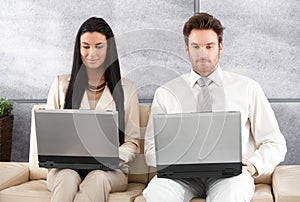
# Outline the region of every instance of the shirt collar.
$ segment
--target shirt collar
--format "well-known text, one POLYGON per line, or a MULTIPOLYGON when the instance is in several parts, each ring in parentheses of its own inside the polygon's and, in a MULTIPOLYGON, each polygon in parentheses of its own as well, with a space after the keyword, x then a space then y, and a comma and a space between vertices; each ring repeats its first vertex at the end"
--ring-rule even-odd
POLYGON ((191 69, 190 78, 190 85, 192 89, 197 82, 200 77, 201 79, 201 76, 197 74, 197 73, 192 70, 194 69, 191 69))
POLYGON ((214 72, 210 75, 207 77, 219 86, 223 86, 222 85, 223 72, 220 66, 218 64, 218 66, 214 72))
MULTIPOLYGON (((220 86, 222 86, 223 71, 222 70, 220 66, 218 64, 218 66, 214 72, 207 77, 217 85, 220 86)), ((190 77, 190 85, 192 89, 196 83, 201 76, 195 72, 194 72, 192 68, 191 70, 190 77)))

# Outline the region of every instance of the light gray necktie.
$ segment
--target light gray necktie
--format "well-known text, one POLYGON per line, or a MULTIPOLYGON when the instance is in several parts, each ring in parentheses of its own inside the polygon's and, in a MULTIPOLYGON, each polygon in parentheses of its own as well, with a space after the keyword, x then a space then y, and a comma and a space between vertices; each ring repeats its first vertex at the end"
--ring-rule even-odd
POLYGON ((199 95, 198 96, 197 111, 200 112, 211 112, 212 110, 212 104, 211 97, 209 91, 208 86, 211 82, 211 80, 207 78, 199 78, 197 82, 200 87, 199 95))

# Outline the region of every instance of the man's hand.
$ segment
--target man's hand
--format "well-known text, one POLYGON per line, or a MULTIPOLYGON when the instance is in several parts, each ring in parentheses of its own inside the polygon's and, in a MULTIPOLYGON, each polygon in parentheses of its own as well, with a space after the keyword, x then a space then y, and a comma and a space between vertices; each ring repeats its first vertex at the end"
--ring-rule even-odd
POLYGON ((257 170, 255 166, 247 159, 244 157, 242 158, 242 162, 243 168, 245 168, 249 172, 251 176, 257 175, 257 170))

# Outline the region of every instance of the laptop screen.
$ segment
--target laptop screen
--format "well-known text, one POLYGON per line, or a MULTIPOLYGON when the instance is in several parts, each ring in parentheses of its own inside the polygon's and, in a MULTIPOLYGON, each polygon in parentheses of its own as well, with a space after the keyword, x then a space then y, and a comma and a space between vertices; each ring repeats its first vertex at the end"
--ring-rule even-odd
POLYGON ((241 131, 240 112, 211 112, 207 113, 192 113, 170 114, 158 114, 153 116, 156 154, 156 158, 158 173, 167 172, 175 174, 180 167, 180 175, 187 176, 194 172, 191 168, 194 167, 198 174, 192 174, 192 176, 197 175, 206 174, 210 171, 210 175, 221 175, 224 169, 236 164, 241 168, 242 151, 241 146, 241 131), (211 168, 214 165, 214 169, 213 174, 211 168), (177 167, 176 171, 171 169, 177 167), (220 166, 215 167, 215 166, 220 164, 220 166))
MULTIPOLYGON (((59 167, 62 165, 65 167, 74 167, 75 164, 86 164, 94 163, 99 164, 102 158, 105 163, 110 159, 118 159, 119 154, 118 127, 118 113, 115 111, 80 110, 79 110, 35 110, 35 118, 37 138, 39 161, 42 162, 51 162, 52 167, 59 167)), ((49 164, 46 163, 41 165, 47 166, 49 164)), ((83 165, 78 165, 81 169, 83 165)), ((118 163, 115 160, 114 163, 118 163)))

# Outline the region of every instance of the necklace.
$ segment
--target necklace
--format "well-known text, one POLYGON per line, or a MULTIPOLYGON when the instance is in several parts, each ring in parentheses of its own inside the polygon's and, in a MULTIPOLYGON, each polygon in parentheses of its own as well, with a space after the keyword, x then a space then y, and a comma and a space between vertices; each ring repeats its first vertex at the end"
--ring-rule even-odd
POLYGON ((103 83, 97 86, 95 86, 88 84, 88 88, 87 89, 91 92, 96 94, 102 92, 104 89, 106 85, 106 82, 103 83))

